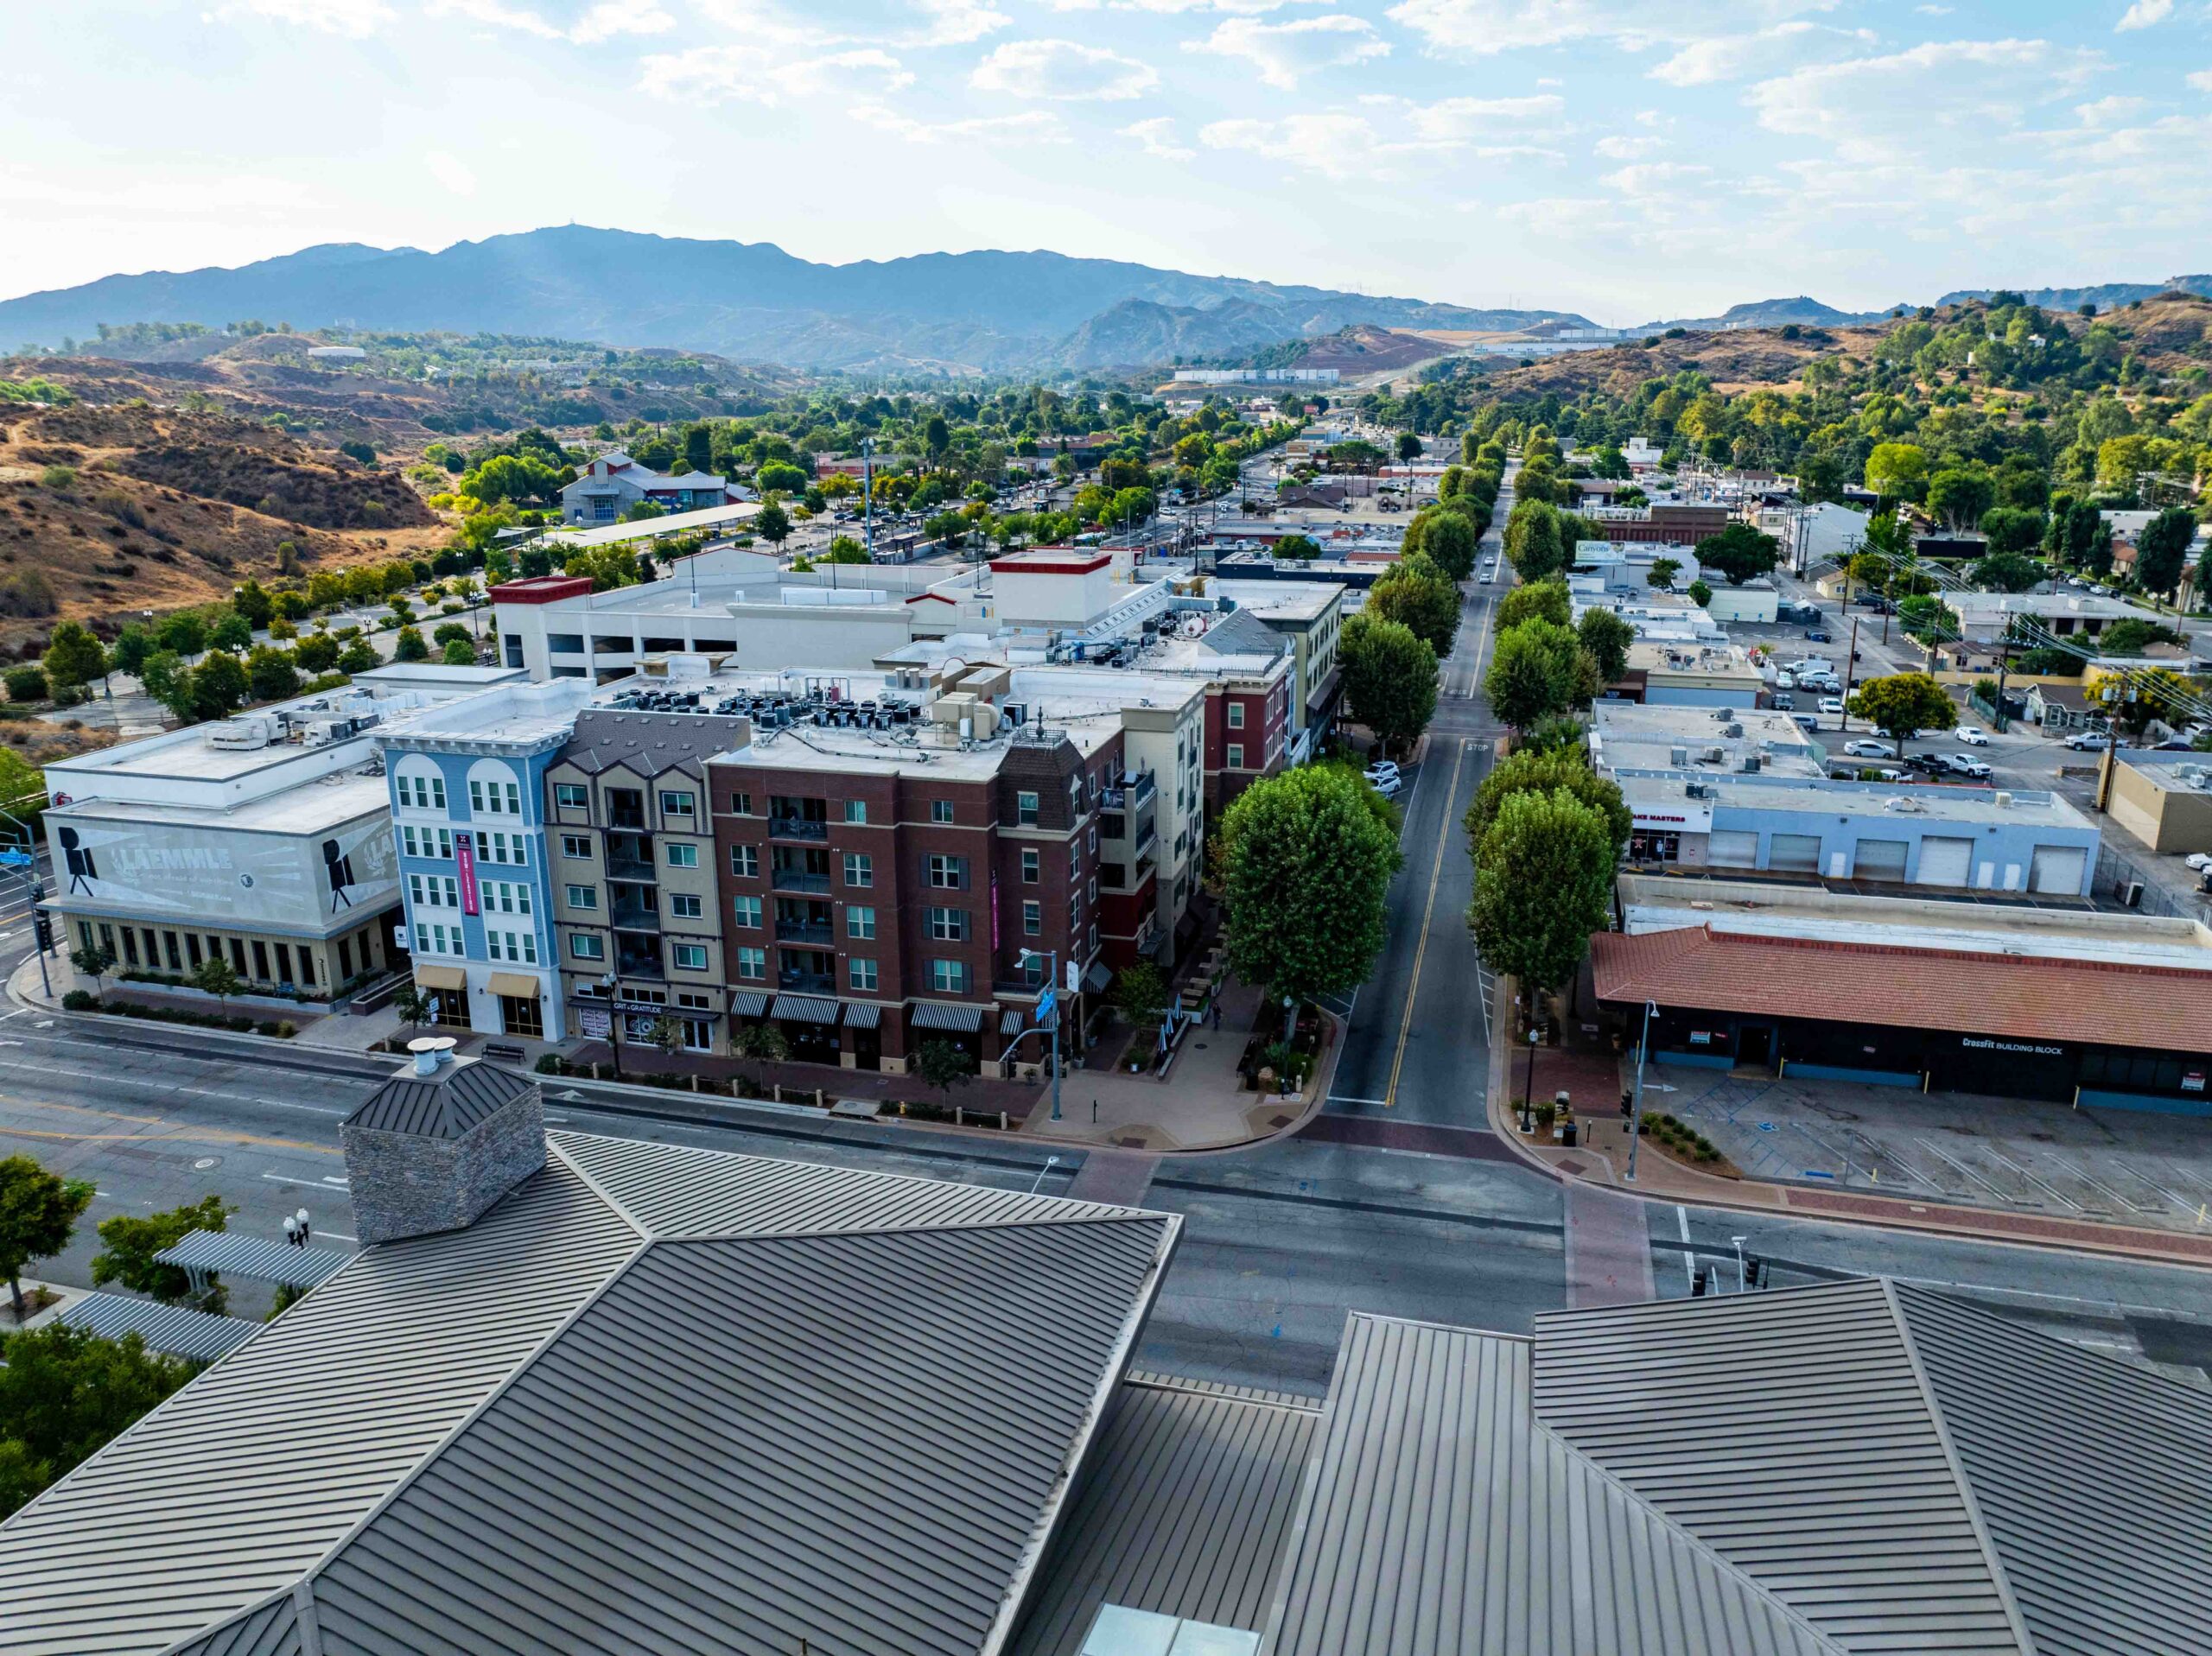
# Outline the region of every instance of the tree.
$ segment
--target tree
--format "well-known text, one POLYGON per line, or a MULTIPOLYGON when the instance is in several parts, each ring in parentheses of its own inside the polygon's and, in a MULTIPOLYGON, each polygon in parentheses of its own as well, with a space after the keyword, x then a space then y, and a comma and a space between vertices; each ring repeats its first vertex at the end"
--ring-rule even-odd
POLYGON ((54 1323, 32 1330, 0 1335, 0 1518, 16 1511, 124 1431, 191 1378, 196 1367, 182 1359, 149 1353, 136 1333, 114 1341, 67 1323, 54 1323))
POLYGON ((1576 631, 1538 617, 1498 634, 1484 687, 1495 716, 1517 731, 1526 732, 1543 718, 1564 713, 1576 705, 1579 691, 1597 677, 1594 663, 1584 672, 1585 652, 1576 631))
POLYGON ((217 999, 219 1006, 226 1005, 229 997, 241 992, 245 987, 245 980, 228 961, 213 954, 190 974, 190 980, 195 988, 217 999))
POLYGON ((949 1103, 952 1088, 967 1081, 972 1073, 969 1058, 954 1044, 938 1039, 923 1042, 914 1061, 914 1071, 926 1084, 938 1088, 949 1103))
POLYGON ((1865 468, 1866 486, 1885 499, 1905 498, 1917 502, 1927 488, 1928 462, 1925 452, 1915 444, 1891 441, 1877 444, 1869 454, 1865 468))
POLYGON ((1364 611, 1382 619, 1402 624, 1429 644, 1440 661, 1450 656, 1459 623, 1461 600, 1459 588, 1424 555, 1416 553, 1402 559, 1377 581, 1370 592, 1364 611))
POLYGON ((764 493, 772 492, 787 494, 804 492, 810 481, 807 472, 788 462, 772 461, 760 467, 755 478, 756 487, 764 493))
POLYGON ((732 1033, 731 1041, 733 1054, 740 1059, 764 1064, 780 1063, 788 1061, 790 1055, 789 1041, 779 1028, 772 1023, 762 1022, 742 1026, 732 1033))
POLYGON ((1523 581, 1539 581, 1564 569, 1571 561, 1573 548, 1562 545, 1559 514, 1554 507, 1542 500, 1525 496, 1517 499, 1508 518, 1503 538, 1504 554, 1523 581))
POLYGON ((1632 829, 1632 815, 1617 783, 1592 771, 1579 725, 1575 726, 1576 746, 1547 751, 1528 746, 1516 751, 1495 765, 1478 786, 1465 820, 1471 855, 1491 827, 1505 799, 1517 793, 1567 791, 1605 817, 1618 851, 1626 848, 1632 829))
POLYGON ((2094 675, 2084 683, 2088 699, 2101 707, 2109 720, 2133 736, 2139 736, 2154 719, 2177 725, 2196 699, 2196 686, 2169 669, 2160 668, 2094 675))
POLYGON ((2171 597, 2177 584, 2197 528, 2194 513, 2177 505, 2163 510, 2138 533, 2135 574, 2141 587, 2152 593, 2171 597))
POLYGON ((1994 552, 1977 561, 1969 570, 1970 577, 1981 590, 2003 593, 2022 593, 2029 590, 2044 580, 2046 573, 2040 563, 2021 554, 2010 552, 1994 552))
POLYGON ((194 714, 200 719, 216 719, 227 716, 247 700, 251 688, 245 667, 237 656, 221 650, 210 650, 191 673, 194 714))
POLYGON ((1473 571, 1480 535, 1471 519, 1460 512, 1432 507, 1421 512, 1409 523, 1403 550, 1421 552, 1433 560, 1447 576, 1455 581, 1465 580, 1473 571))
POLYGON ((1929 479, 1925 503, 1928 511, 1955 533, 1975 524, 1995 505, 1996 490, 1993 479, 1980 467, 1948 466, 1936 473, 1929 479))
POLYGON ((763 506, 752 521, 752 528, 756 535, 778 549, 791 532, 791 523, 789 516, 780 505, 772 501, 763 506))
POLYGON ((1479 953, 1492 971, 1516 978, 1532 1007, 1541 993, 1569 983, 1588 950, 1591 935, 1609 927, 1618 847, 1605 815, 1563 789, 1549 792, 1518 791, 1505 797, 1475 850, 1475 881, 1468 918, 1479 953))
POLYGON ((242 651, 251 648, 252 630, 245 619, 233 611, 222 614, 209 632, 209 642, 212 647, 229 651, 242 651))
POLYGON ((1688 595, 1700 607, 1709 607, 1713 595, 1713 589, 1702 578, 1693 581, 1688 590, 1688 595))
POLYGON ((374 649, 365 638, 356 638, 349 642, 339 655, 336 663, 337 669, 349 675, 369 671, 377 667, 378 659, 374 649))
POLYGON ((2107 626, 2096 639, 2097 654, 2118 657, 2140 655, 2152 644, 2183 644, 2186 641, 2183 634, 2171 627, 2145 619, 2127 618, 2107 626))
POLYGON ((1728 524, 1722 531, 1696 542, 1695 553, 1703 568, 1718 572, 1733 586, 1770 572, 1779 561, 1779 544, 1775 537, 1739 522, 1728 524))
POLYGON ((395 663, 412 663, 427 661, 429 653, 427 642, 418 628, 409 625, 400 628, 396 636, 393 659, 395 663))
POLYGON ((110 651, 110 666, 111 670, 138 676, 146 662, 157 648, 153 634, 143 626, 134 624, 122 629, 110 651))
POLYGON ((1673 558, 1662 557, 1654 560, 1647 572, 1646 580, 1648 587, 1661 592, 1670 592, 1681 570, 1681 561, 1673 558))
POLYGON ((842 564, 868 564, 870 560, 864 546, 860 541, 849 536, 840 535, 834 537, 830 542, 825 558, 828 562, 842 564))
POLYGON ((652 1018, 644 1037, 644 1044, 659 1051, 666 1058, 672 1058, 682 1045, 684 1032, 682 1024, 671 1014, 663 1013, 652 1018))
POLYGON ((122 1214, 103 1221, 97 1229, 104 1247, 92 1260, 92 1277, 96 1287, 113 1283, 170 1304, 191 1302, 200 1309, 219 1313, 226 1308, 226 1291, 211 1272, 204 1293, 196 1294, 184 1269, 159 1262, 156 1256, 197 1230, 224 1231, 229 1216, 238 1210, 213 1194, 198 1202, 142 1217, 122 1214))
POLYGON ((99 641, 80 621, 63 620, 55 626, 43 659, 48 676, 54 686, 77 689, 108 671, 106 653, 99 641))
POLYGON ((42 667, 31 663, 8 669, 3 678, 10 702, 25 703, 47 700, 51 693, 49 681, 42 667))
POLYGON ((1567 583, 1563 578, 1549 578, 1524 583, 1510 591, 1500 602, 1496 612, 1495 625, 1500 633, 1538 616, 1562 627, 1572 623, 1572 603, 1567 583))
POLYGON ((291 653, 266 645, 257 646, 251 651, 245 664, 252 697, 258 701, 275 701, 297 694, 301 682, 291 653))
POLYGON ((1342 626, 1339 652, 1345 691, 1354 719, 1369 727, 1386 746, 1410 745, 1426 727, 1434 713, 1438 694, 1437 657, 1431 646, 1406 626, 1363 612, 1351 616, 1342 626))
POLYGON ((435 998, 423 990, 418 985, 410 982, 399 989, 391 1003, 396 1014, 410 1028, 418 1028, 432 1020, 435 1009, 435 998))
POLYGON ((1267 986, 1272 996, 1300 999, 1351 989, 1365 980, 1385 938, 1387 888, 1402 860, 1389 810, 1358 777, 1340 767, 1314 765, 1264 778, 1243 790, 1222 817, 1219 860, 1227 914, 1226 927, 1231 964, 1243 980, 1267 986))
POLYGON ((1926 673, 1902 673, 1867 680, 1849 698, 1847 709, 1853 716, 1861 718, 1895 740, 1897 756, 1902 759, 1904 742, 1921 728, 1948 728, 1956 724, 1956 711, 1942 687, 1926 673))
POLYGON ((1987 541, 1991 554, 2005 553, 2030 554, 2043 542, 2045 531, 2045 517, 2041 510, 1999 505, 1982 514, 1978 528, 1987 541))
POLYGON ((1408 460, 1419 458, 1423 454, 1423 441, 1416 433, 1408 430, 1399 433, 1395 444, 1395 452, 1400 460, 1408 460))
POLYGON ((1169 985, 1157 967, 1149 961, 1141 961, 1118 973, 1113 995, 1115 1006, 1138 1029, 1146 1029, 1156 1025, 1169 999, 1169 985))
POLYGON ((232 599, 232 608, 245 619, 251 629, 266 629, 274 619, 275 606, 273 599, 256 579, 250 578, 235 591, 232 599))
POLYGON ((146 658, 139 676, 146 694, 166 707, 180 722, 190 723, 195 717, 193 673, 174 650, 162 650, 146 658))
POLYGON ((161 648, 187 657, 197 654, 207 646, 207 625, 199 615, 191 612, 181 612, 166 619, 161 625, 156 635, 161 648))
POLYGON ((1310 562, 1319 555, 1320 547, 1312 537, 1302 534, 1292 534, 1282 536, 1272 548, 1272 555, 1278 562, 1310 562))
POLYGON ((114 969, 118 961, 113 951, 100 944, 92 943, 71 950, 70 958, 73 967, 79 974, 94 978, 96 990, 103 990, 105 974, 114 969))
POLYGON ((61 1253, 68 1247, 76 1223, 97 1192, 89 1182, 66 1179, 48 1171, 29 1155, 15 1154, 0 1160, 0 1270, 6 1273, 14 1311, 19 1324, 27 1313, 20 1285, 21 1274, 30 1263, 61 1253))
POLYGON ((1575 628, 1583 647, 1594 662, 1601 685, 1615 683, 1626 676, 1628 649, 1636 636, 1633 626, 1611 610, 1592 608, 1586 612, 1575 628))

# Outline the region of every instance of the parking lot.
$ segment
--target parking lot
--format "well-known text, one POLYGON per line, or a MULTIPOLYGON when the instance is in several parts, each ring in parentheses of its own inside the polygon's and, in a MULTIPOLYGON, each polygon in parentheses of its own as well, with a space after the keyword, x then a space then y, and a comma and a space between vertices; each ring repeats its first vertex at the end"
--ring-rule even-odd
POLYGON ((2212 1119, 2073 1107, 2069 1105, 1835 1082, 1730 1075, 1670 1066, 1646 1070, 1644 1108, 1671 1113, 1704 1133, 1750 1177, 2071 1218, 2181 1229, 2212 1227, 2212 1119))

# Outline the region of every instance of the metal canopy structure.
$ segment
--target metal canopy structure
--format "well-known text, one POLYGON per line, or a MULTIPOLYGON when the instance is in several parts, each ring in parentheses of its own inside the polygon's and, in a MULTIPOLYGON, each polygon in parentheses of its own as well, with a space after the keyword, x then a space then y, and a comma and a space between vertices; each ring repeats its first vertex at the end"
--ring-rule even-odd
POLYGON ((582 530, 550 530, 543 538, 543 543, 560 550, 588 549, 733 527, 759 514, 760 504, 748 502, 705 508, 582 530))
MULTIPOLYGON (((263 1326, 257 1323, 118 1294, 94 1291, 76 1299, 57 1313, 54 1320, 105 1338, 119 1339, 133 1334, 140 1337, 149 1350, 202 1362, 212 1362, 245 1343, 263 1326)), ((9 1644, 5 1630, 0 1630, 0 1649, 9 1644)))
POLYGON ((320 1247, 280 1245, 249 1235, 202 1229, 194 1231, 156 1255, 157 1262, 184 1269, 199 1286, 209 1272, 226 1272, 234 1277, 302 1289, 313 1288, 334 1275, 353 1257, 344 1251, 320 1247))

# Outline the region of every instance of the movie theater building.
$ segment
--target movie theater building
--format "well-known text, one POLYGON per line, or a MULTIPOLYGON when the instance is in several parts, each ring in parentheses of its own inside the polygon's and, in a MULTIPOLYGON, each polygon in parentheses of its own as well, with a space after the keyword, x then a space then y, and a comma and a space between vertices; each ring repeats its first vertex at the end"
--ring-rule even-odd
POLYGON ((1633 1049, 1649 1005, 1649 1060, 1656 1064, 1755 1070, 1776 1075, 2075 1102, 2088 1107, 2212 1116, 2212 931, 2196 921, 1904 898, 1871 898, 1753 884, 1625 875, 1619 883, 1621 930, 1593 936, 1590 980, 1597 1005, 1633 1049))

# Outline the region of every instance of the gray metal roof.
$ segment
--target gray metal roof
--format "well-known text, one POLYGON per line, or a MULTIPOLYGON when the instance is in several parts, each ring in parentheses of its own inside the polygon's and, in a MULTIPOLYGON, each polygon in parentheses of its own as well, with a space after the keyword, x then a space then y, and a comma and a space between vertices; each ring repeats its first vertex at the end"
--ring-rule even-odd
POLYGON ((302 1656, 304 1648, 295 1590, 287 1590, 278 1596, 238 1615, 207 1635, 175 1649, 174 1656, 302 1656))
POLYGON ((149 1350, 203 1362, 213 1361, 251 1339, 259 1325, 252 1322, 120 1294, 93 1292, 77 1298, 55 1314, 54 1320, 103 1337, 117 1339, 137 1334, 149 1350))
POLYGON ((797 1653, 969 1656, 996 1647, 1084 1443, 1121 1372, 1164 1260, 1172 1219, 1135 1215, 1098 1223, 660 1244, 646 1253, 344 1550, 314 1583, 325 1656, 390 1656, 422 1651, 797 1653))
POLYGON ((1313 1399, 1134 1374, 1119 1390, 1077 1497, 1039 1570, 1039 1583, 1015 1639, 1012 1656, 1075 1656, 1103 1602, 1255 1631, 1262 1629, 1321 1410, 1313 1399))
POLYGON ((219 1272, 252 1280, 309 1288, 328 1279, 346 1265, 353 1255, 341 1250, 314 1246, 282 1245, 260 1238, 228 1231, 194 1230, 155 1256, 158 1262, 188 1270, 219 1272))
POLYGON ((1530 1409, 1531 1347, 1523 1340, 1354 1314, 1348 1323, 1319 1445, 1312 1461, 1265 1648, 1273 1656, 1830 1656, 1839 1649, 1743 1573, 1623 1488, 1538 1421, 1530 1409))
POLYGON ((1755 1577, 1849 1651, 2018 1652, 2024 1649, 1882 1283, 1869 1281, 1539 1317, 1533 1399, 1537 1417, 1639 1495, 1755 1577))
POLYGON ((431 1077, 404 1072, 383 1085, 347 1117, 346 1125, 373 1130, 449 1139, 462 1135, 535 1084, 530 1077, 492 1063, 477 1061, 449 1063, 431 1077))
POLYGON ((1133 1210, 1121 1206, 834 1166, 727 1154, 672 1158, 664 1144, 558 1133, 550 1139, 642 1226, 664 1236, 726 1236, 836 1233, 925 1226, 935 1228, 998 1226, 1127 1217, 1133 1210))
POLYGON ((648 779, 673 769, 699 779, 703 762, 747 743, 749 727, 741 720, 721 715, 594 707, 578 712, 570 739, 560 751, 559 761, 595 776, 620 767, 648 779))
POLYGON ((465 1230, 372 1247, 0 1526, 0 1577, 10 1584, 0 1621, 0 1650, 67 1656, 161 1651, 295 1582, 579 1306, 640 1243, 638 1233, 569 1169, 554 1163, 465 1230))
POLYGON ((2202 1656, 2212 1652, 2212 1397, 2164 1375, 2041 1336, 1959 1300, 1904 1285, 1891 1285, 1922 1369, 2037 1656, 2202 1656))

